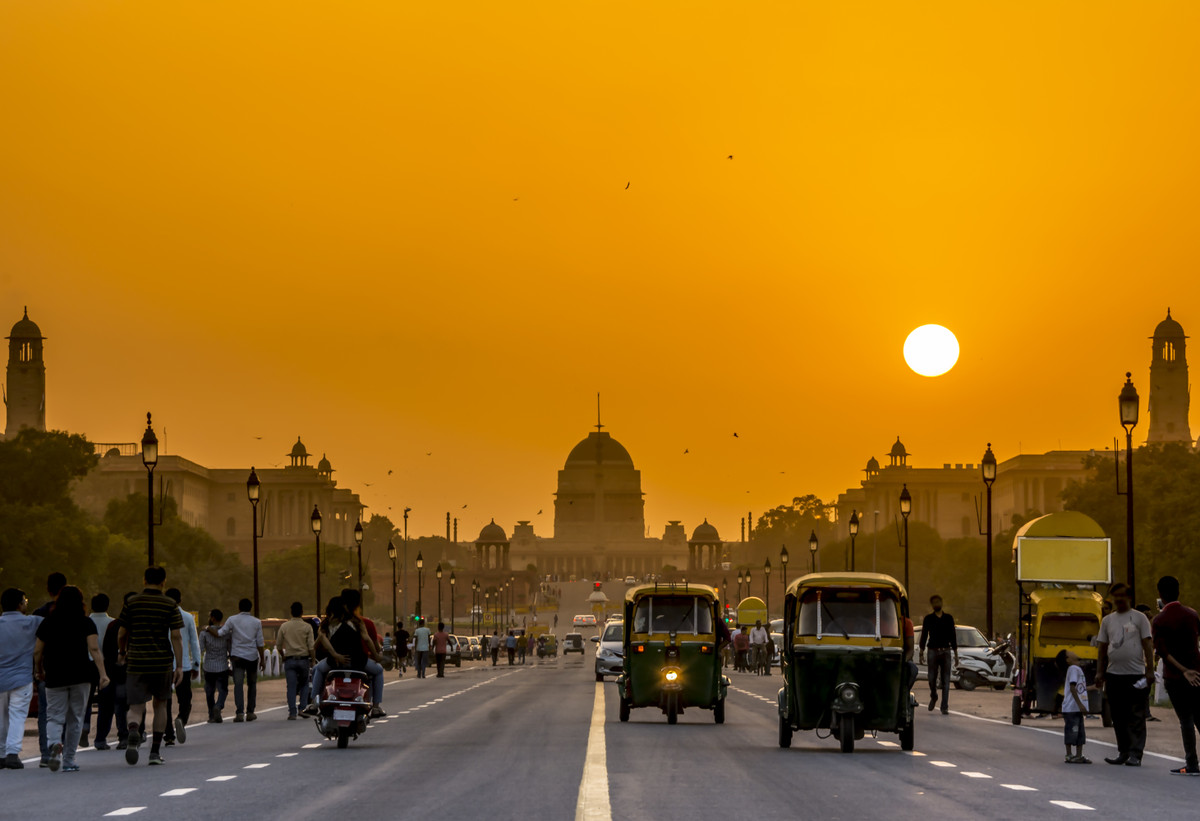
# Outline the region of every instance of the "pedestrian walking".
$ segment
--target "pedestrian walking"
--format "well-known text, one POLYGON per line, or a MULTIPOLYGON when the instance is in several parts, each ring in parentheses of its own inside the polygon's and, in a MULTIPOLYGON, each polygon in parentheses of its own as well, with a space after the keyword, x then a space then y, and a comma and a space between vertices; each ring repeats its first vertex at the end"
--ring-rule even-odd
POLYGON ((5 743, 4 757, 0 763, 0 769, 22 769, 24 765, 20 758, 25 722, 34 690, 34 653, 37 642, 36 633, 43 620, 41 616, 26 615, 28 600, 24 591, 17 588, 9 588, 0 593, 0 683, 0 737, 5 743))
POLYGON ((1200 723, 1200 620, 1195 610, 1179 602, 1180 589, 1179 582, 1174 576, 1163 576, 1156 587, 1164 606, 1152 622, 1152 633, 1156 651, 1163 661, 1163 682, 1179 721, 1185 755, 1185 766, 1170 770, 1173 775, 1200 776, 1200 763, 1197 759, 1196 730, 1200 723))
POLYGON ((932 612, 926 615, 923 621, 923 629, 919 646, 920 652, 919 657, 920 663, 925 663, 927 645, 929 650, 929 661, 927 667, 927 674, 930 690, 930 699, 928 710, 933 711, 938 702, 939 685, 941 689, 941 714, 948 715, 948 697, 952 667, 958 666, 958 654, 956 628, 953 616, 944 611, 942 596, 934 594, 930 599, 932 612))
POLYGON ((517 644, 514 631, 510 629, 507 634, 506 642, 506 646, 509 666, 514 666, 515 662, 516 644, 517 644))
POLYGON ((395 642, 395 652, 397 664, 399 671, 399 677, 402 677, 407 668, 409 648, 410 635, 401 621, 396 623, 395 642))
POLYGON ((248 598, 242 598, 239 602, 239 613, 228 618, 223 626, 216 630, 211 626, 205 629, 222 637, 230 637, 230 654, 233 671, 233 683, 236 714, 233 723, 256 721, 257 717, 255 713, 258 671, 264 666, 264 641, 261 621, 252 614, 253 602, 248 598))
POLYGON ((1086 680, 1077 655, 1069 650, 1061 650, 1055 658, 1056 667, 1065 678, 1063 693, 1062 714, 1064 721, 1064 742, 1066 749, 1065 763, 1080 764, 1088 764, 1092 763, 1083 753, 1086 737, 1084 718, 1089 709, 1086 680), (1073 755, 1071 751, 1073 745, 1076 749, 1073 755))
POLYGON ((518 663, 524 665, 526 662, 526 642, 524 636, 516 636, 517 642, 518 663))
POLYGON ((314 639, 310 625, 302 619, 303 611, 302 602, 292 602, 290 609, 291 618, 278 628, 276 646, 282 655, 287 691, 287 720, 297 720, 298 709, 302 709, 310 702, 310 670, 316 663, 314 639))
POLYGON ((439 622, 437 626, 437 630, 434 634, 433 639, 436 669, 436 677, 441 678, 445 677, 445 662, 448 649, 449 639, 449 635, 445 630, 445 626, 443 622, 439 622))
POLYGON ((498 634, 498 630, 494 630, 493 634, 490 640, 490 646, 492 662, 493 667, 497 666, 499 656, 501 641, 498 634))
MULTIPOLYGON (((222 713, 227 699, 230 674, 230 641, 228 637, 222 637, 206 629, 199 633, 199 644, 201 648, 205 697, 209 715, 207 723, 223 723, 222 713)), ((222 611, 214 608, 210 613, 208 626, 221 627, 224 617, 222 611)))
POLYGON ((181 607, 182 595, 178 588, 166 589, 166 595, 176 603, 184 625, 181 635, 183 650, 183 658, 182 662, 183 678, 174 688, 174 699, 168 698, 168 718, 164 740, 167 746, 174 746, 177 738, 179 743, 186 743, 186 726, 190 717, 192 702, 192 681, 199 679, 200 655, 197 631, 194 616, 181 607), (176 709, 174 720, 172 721, 173 702, 176 709))
MULTIPOLYGON (((96 626, 98 640, 101 644, 101 652, 103 653, 103 641, 108 627, 114 619, 107 612, 110 605, 110 599, 106 594, 100 593, 92 597, 90 604, 91 610, 88 616, 96 626)), ((79 744, 79 748, 87 748, 89 744, 89 739, 93 709, 99 710, 100 691, 97 680, 92 682, 84 715, 82 734, 79 744)), ((107 743, 103 746, 97 745, 96 749, 107 749, 107 743)), ((110 678, 109 688, 113 687, 110 678)))
MULTIPOLYGON (((107 738, 115 719, 117 736, 116 750, 126 750, 128 731, 127 727, 128 707, 126 687, 127 679, 125 661, 120 657, 118 639, 121 628, 126 625, 119 617, 113 619, 106 629, 101 642, 101 649, 105 659, 105 666, 110 682, 109 687, 100 690, 94 749, 103 750, 109 749, 107 738)), ((125 594, 122 601, 122 608, 138 593, 131 591, 125 594)))
POLYGON ((176 603, 162 592, 167 572, 162 567, 152 566, 144 571, 144 590, 127 601, 119 617, 123 624, 118 634, 118 662, 124 661, 126 668, 126 695, 129 707, 127 744, 125 754, 127 764, 134 765, 138 762, 140 745, 144 739, 146 703, 152 702, 154 712, 151 749, 148 760, 149 765, 162 765, 161 746, 167 723, 167 702, 172 690, 183 678, 181 633, 183 622, 176 603))
POLYGON ((735 656, 734 671, 741 672, 748 670, 747 657, 750 648, 749 629, 747 625, 742 625, 733 638, 733 645, 735 656))
POLYGON ((66 585, 60 590, 54 609, 37 628, 37 639, 34 654, 34 672, 36 680, 44 682, 47 694, 47 734, 50 744, 48 767, 52 771, 78 772, 75 756, 79 744, 83 719, 94 678, 101 688, 109 683, 99 645, 95 623, 87 617, 82 592, 76 586, 66 585))
POLYGON ((528 657, 532 659, 535 655, 536 651, 536 639, 532 634, 527 637, 525 644, 525 650, 528 657))
POLYGON ((1133 608, 1131 591, 1125 583, 1117 583, 1110 589, 1114 610, 1103 618, 1097 635, 1098 659, 1096 685, 1103 688, 1108 701, 1118 749, 1117 757, 1105 758, 1106 764, 1140 766, 1146 741, 1146 721, 1149 711, 1150 684, 1155 680, 1155 666, 1151 625, 1145 615, 1133 608))
POLYGON ((423 617, 418 621, 418 626, 414 633, 414 644, 415 664, 418 678, 426 678, 426 673, 429 657, 432 632, 425 626, 425 621, 423 617))
POLYGON ((769 632, 763 625, 760 618, 749 632, 752 664, 754 672, 761 674, 769 674, 769 660, 767 654, 767 647, 770 640, 769 632))
MULTIPOLYGON (((39 681, 37 685, 37 717, 39 741, 40 761, 39 767, 45 768, 49 766, 49 743, 46 732, 47 720, 47 702, 46 689, 44 683, 39 681)), ((60 591, 67 583, 67 577, 60 572, 52 572, 47 576, 46 588, 49 599, 35 610, 33 615, 43 618, 47 617, 52 611, 60 591)))

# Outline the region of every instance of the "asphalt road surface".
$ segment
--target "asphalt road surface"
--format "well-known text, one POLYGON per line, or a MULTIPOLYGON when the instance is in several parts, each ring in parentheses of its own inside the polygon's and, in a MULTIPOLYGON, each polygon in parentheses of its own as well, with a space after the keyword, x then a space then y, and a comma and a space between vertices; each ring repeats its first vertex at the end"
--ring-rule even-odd
MULTIPOLYGON (((343 751, 318 735, 310 721, 285 721, 283 707, 264 705, 255 724, 193 725, 186 744, 164 749, 165 766, 140 765, 130 768, 119 751, 80 751, 78 773, 51 773, 31 763, 24 771, 0 771, 0 819, 59 817, 78 819, 129 816, 204 821, 217 817, 302 819, 420 817, 444 819, 673 819, 719 817, 858 819, 868 817, 911 818, 1061 819, 1091 812, 1118 817, 1192 817, 1200 791, 1200 780, 1168 775, 1177 760, 1148 754, 1143 768, 1111 767, 1101 761, 1113 748, 1090 743, 1091 766, 1065 764, 1059 729, 1018 727, 957 714, 919 713, 914 754, 900 752, 896 736, 863 739, 850 756, 839 752, 835 741, 797 732, 790 750, 778 749, 774 696, 781 678, 734 674, 725 726, 714 725, 710 711, 689 710, 671 727, 660 712, 636 709, 629 724, 618 722, 615 686, 595 683, 590 643, 588 654, 514 667, 475 663, 448 669, 446 679, 388 676, 385 704, 389 714, 343 751)), ((1098 722, 1087 728, 1101 738, 1098 722)))

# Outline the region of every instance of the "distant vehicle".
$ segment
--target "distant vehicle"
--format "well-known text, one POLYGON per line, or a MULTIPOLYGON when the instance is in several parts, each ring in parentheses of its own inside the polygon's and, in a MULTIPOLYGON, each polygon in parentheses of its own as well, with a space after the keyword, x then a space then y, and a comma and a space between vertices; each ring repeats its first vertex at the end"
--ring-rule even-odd
POLYGON ((468 636, 456 635, 455 637, 460 653, 460 659, 459 666, 461 666, 461 660, 474 660, 478 658, 476 654, 478 650, 478 645, 472 645, 468 636))
POLYGON ((597 624, 597 620, 595 615, 587 614, 585 615, 576 615, 573 619, 573 626, 578 627, 584 627, 589 626, 594 628, 597 624))
POLYGON ((606 675, 618 675, 622 672, 624 658, 623 649, 624 621, 615 621, 607 624, 602 635, 592 639, 598 643, 596 652, 595 671, 597 681, 603 681, 606 675))
POLYGON ((562 652, 565 657, 568 653, 577 652, 584 655, 584 643, 582 634, 576 632, 572 632, 563 637, 562 652))
POLYGON ((635 576, 629 575, 624 578, 624 583, 629 586, 637 585, 637 580, 635 576))
MULTIPOLYGON (((977 687, 991 686, 998 690, 1006 689, 1011 674, 1006 661, 999 655, 991 653, 991 645, 981 631, 975 627, 967 625, 956 625, 956 640, 959 652, 960 665, 951 669, 951 681, 956 689, 973 690, 977 687)), ((923 630, 920 625, 914 629, 914 647, 918 648, 923 630)), ((919 680, 926 680, 928 675, 927 666, 918 662, 919 680)))

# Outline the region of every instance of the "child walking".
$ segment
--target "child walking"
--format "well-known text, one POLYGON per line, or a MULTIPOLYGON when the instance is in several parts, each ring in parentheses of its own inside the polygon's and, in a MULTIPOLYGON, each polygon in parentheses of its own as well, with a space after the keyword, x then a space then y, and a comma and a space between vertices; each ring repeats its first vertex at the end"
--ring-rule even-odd
POLYGON ((1055 658, 1057 668, 1065 675, 1062 710, 1064 721, 1064 741, 1066 749, 1065 763, 1088 764, 1092 763, 1083 753, 1086 736, 1084 725, 1084 717, 1089 708, 1085 677, 1077 655, 1069 650, 1061 650, 1055 658), (1072 745, 1076 751, 1072 755, 1072 745))

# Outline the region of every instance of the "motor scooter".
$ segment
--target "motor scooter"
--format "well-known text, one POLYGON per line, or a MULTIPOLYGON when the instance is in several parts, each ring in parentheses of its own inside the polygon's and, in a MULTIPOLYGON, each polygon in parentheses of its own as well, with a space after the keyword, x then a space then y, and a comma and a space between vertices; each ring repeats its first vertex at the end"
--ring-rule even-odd
POLYGON ((319 732, 327 739, 336 739, 338 748, 347 748, 350 738, 355 738, 364 733, 368 725, 371 706, 368 696, 369 690, 365 673, 354 670, 331 670, 326 676, 324 690, 321 694, 315 723, 319 732))

